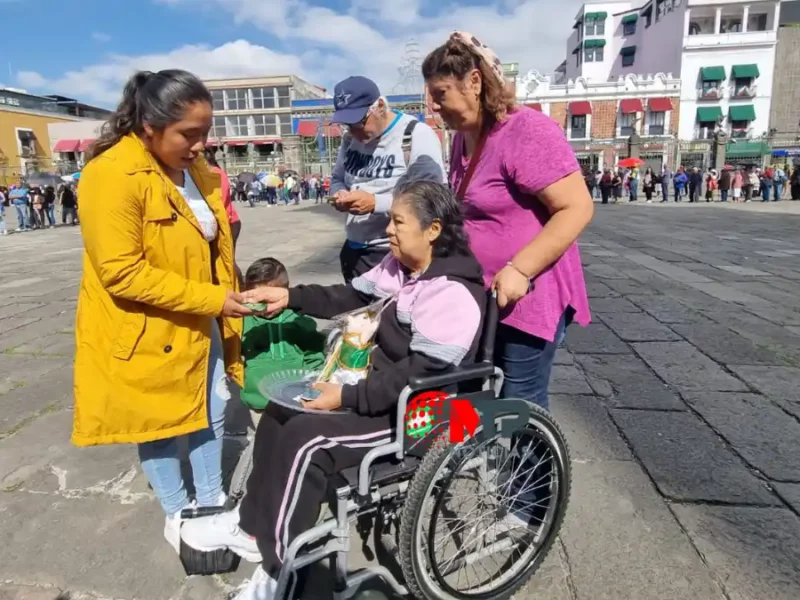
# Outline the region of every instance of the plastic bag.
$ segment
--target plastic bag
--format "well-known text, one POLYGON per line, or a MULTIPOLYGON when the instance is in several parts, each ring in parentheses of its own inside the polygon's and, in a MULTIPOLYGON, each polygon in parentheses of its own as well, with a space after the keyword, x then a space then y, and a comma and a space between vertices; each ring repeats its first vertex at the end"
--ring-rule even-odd
POLYGON ((329 351, 322 369, 317 381, 335 383, 341 385, 351 385, 366 377, 369 369, 371 353, 375 343, 375 336, 379 326, 382 312, 394 298, 388 298, 359 309, 334 317, 338 328, 341 333, 329 351))

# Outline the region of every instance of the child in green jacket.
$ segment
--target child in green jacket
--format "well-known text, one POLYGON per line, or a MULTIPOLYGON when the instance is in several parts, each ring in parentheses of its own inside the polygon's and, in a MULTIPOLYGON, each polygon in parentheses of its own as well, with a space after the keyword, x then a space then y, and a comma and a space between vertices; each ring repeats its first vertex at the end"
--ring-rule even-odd
MULTIPOLYGON (((242 345, 242 351, 245 362, 245 380, 241 398, 244 404, 255 410, 263 410, 268 401, 259 391, 259 384, 265 376, 279 371, 296 368, 319 369, 325 360, 325 336, 317 331, 316 322, 311 318, 287 309, 269 318, 254 315, 245 317, 242 345)), ((245 285, 248 290, 264 286, 289 288, 289 279, 285 265, 273 258, 261 258, 251 264, 245 275, 245 285)))

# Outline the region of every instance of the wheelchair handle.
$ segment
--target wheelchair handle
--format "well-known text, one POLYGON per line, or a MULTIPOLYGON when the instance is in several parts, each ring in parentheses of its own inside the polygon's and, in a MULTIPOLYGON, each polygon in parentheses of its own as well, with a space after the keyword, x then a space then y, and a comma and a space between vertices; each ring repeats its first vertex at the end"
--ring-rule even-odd
POLYGON ((495 340, 499 321, 499 307, 497 301, 497 292, 493 288, 489 293, 489 299, 487 303, 487 308, 484 320, 484 326, 480 350, 481 361, 485 363, 493 363, 494 355, 495 340))

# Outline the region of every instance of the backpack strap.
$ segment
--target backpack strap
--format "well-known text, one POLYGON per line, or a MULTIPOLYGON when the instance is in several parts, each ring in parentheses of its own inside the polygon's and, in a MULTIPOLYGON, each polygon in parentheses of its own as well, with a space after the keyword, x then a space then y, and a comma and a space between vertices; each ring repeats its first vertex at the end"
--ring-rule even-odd
POLYGON ((406 125, 402 140, 402 147, 406 168, 408 168, 410 160, 412 145, 412 140, 413 132, 419 121, 415 118, 406 125))

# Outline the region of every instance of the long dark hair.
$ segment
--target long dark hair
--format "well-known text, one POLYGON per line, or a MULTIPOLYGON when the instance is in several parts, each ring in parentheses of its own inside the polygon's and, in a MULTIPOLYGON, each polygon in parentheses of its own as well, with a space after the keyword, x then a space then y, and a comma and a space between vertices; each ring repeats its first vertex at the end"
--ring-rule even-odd
POLYGON ((454 194, 447 186, 433 181, 419 180, 401 182, 395 186, 393 197, 397 199, 402 197, 403 201, 407 202, 418 219, 423 230, 428 229, 435 221, 439 221, 442 229, 440 234, 433 244, 433 255, 443 257, 458 255, 467 256, 471 254, 467 236, 462 225, 464 221, 461 208, 454 194))
POLYGON ((186 71, 174 69, 160 71, 156 73, 142 71, 133 75, 125 85, 121 101, 116 110, 104 125, 99 137, 89 150, 89 160, 98 156, 119 142, 121 138, 131 133, 142 133, 145 123, 159 131, 181 119, 186 106, 198 102, 212 103, 211 94, 202 82, 194 75, 186 71))

